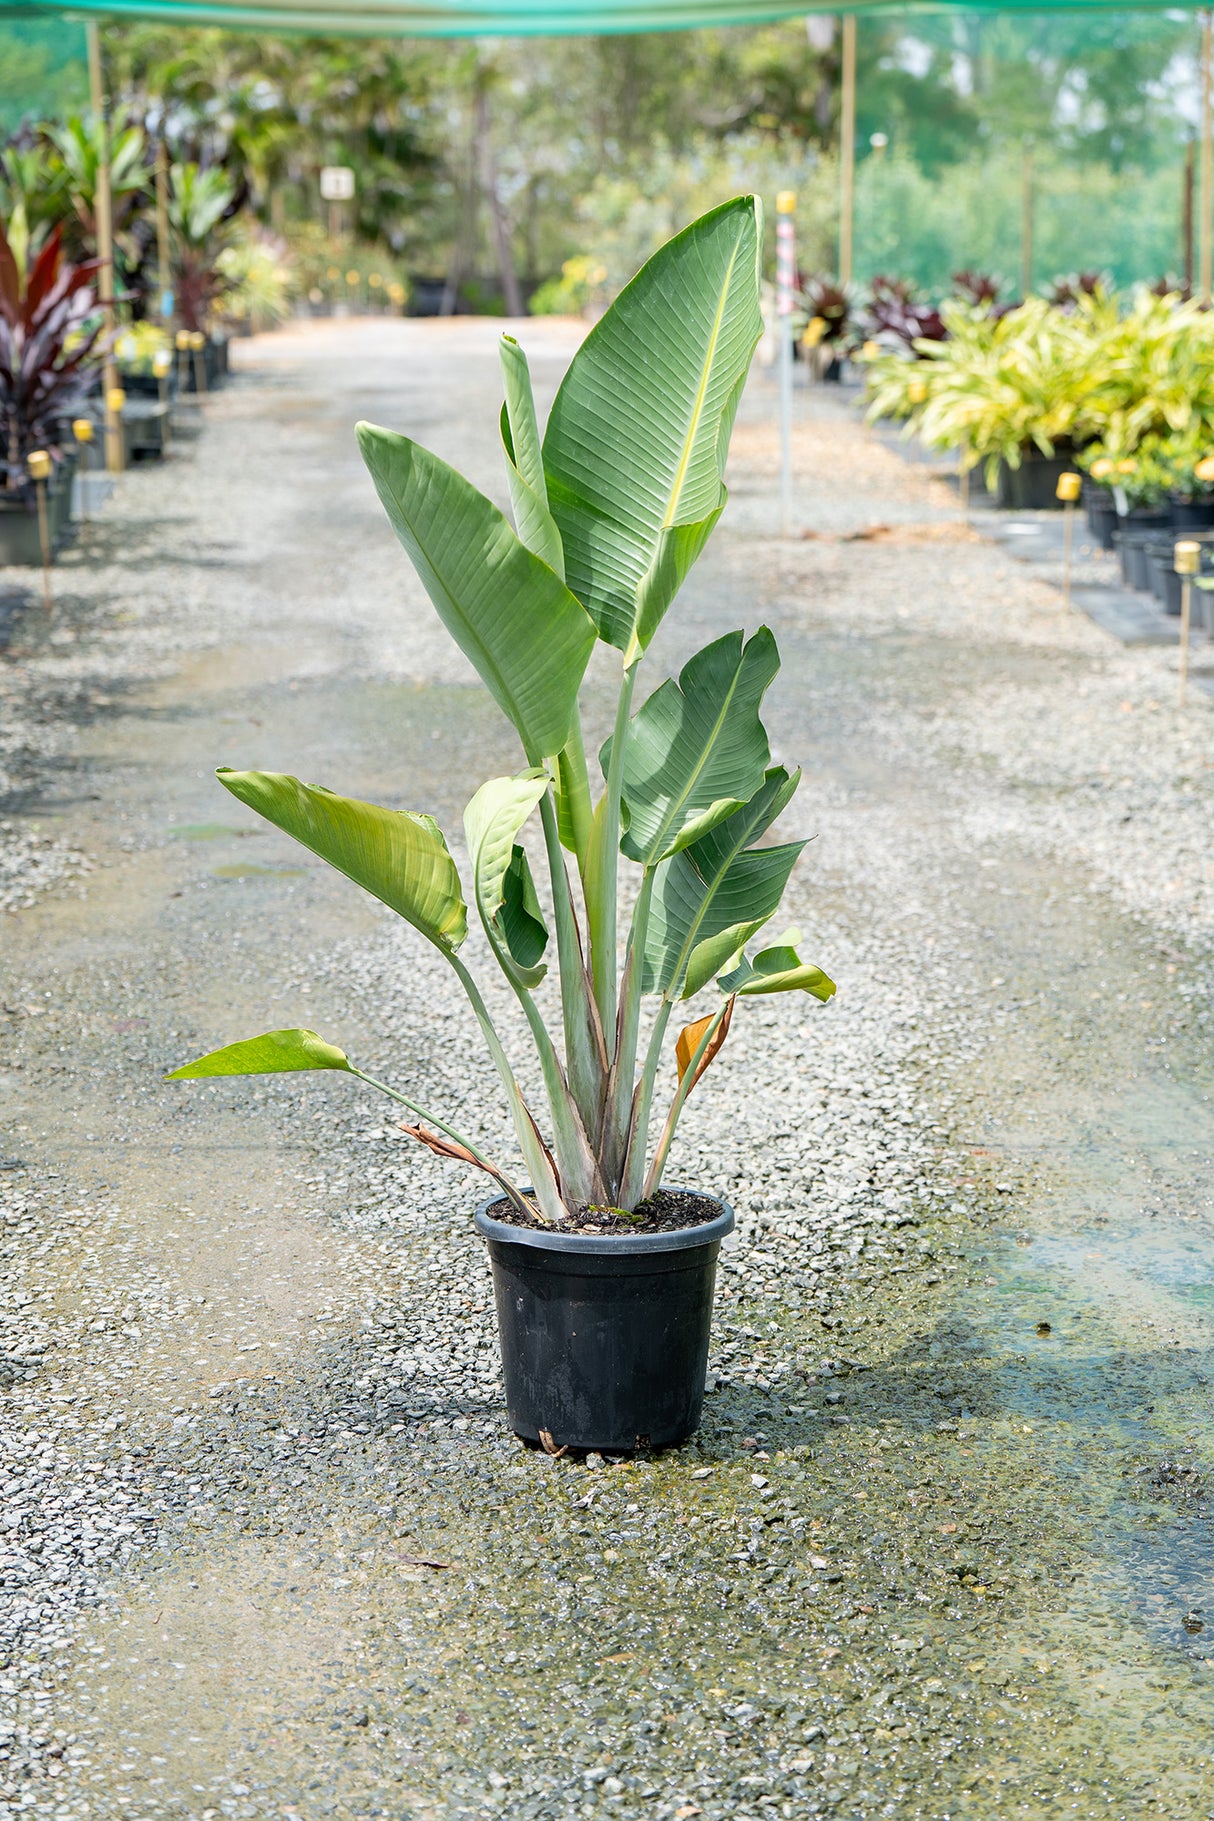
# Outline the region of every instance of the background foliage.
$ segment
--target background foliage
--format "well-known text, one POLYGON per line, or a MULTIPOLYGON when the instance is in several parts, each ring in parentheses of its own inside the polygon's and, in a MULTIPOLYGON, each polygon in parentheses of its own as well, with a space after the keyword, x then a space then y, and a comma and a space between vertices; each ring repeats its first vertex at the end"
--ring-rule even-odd
MULTIPOLYGON (((323 163, 351 163, 358 174, 357 203, 339 225, 344 243, 368 246, 483 308, 512 303, 580 257, 605 270, 604 296, 680 223, 732 192, 798 189, 803 265, 829 271, 836 259, 838 45, 827 19, 676 35, 471 43, 299 39, 114 24, 105 32, 118 110, 156 128, 164 116, 175 157, 225 165, 266 226, 294 241, 327 226, 316 186, 323 163)), ((956 14, 916 17, 910 30, 874 20, 861 22, 858 123, 857 276, 892 268, 938 290, 960 265, 1019 272, 1020 160, 1031 143, 1037 178, 1036 276, 1087 266, 1106 269, 1119 283, 1181 269, 1182 166, 1195 108, 1195 17, 956 14), (873 132, 888 136, 884 157, 869 149, 873 132)), ((25 115, 64 117, 86 101, 81 26, 13 23, 0 34, 0 121, 10 133, 25 115)))

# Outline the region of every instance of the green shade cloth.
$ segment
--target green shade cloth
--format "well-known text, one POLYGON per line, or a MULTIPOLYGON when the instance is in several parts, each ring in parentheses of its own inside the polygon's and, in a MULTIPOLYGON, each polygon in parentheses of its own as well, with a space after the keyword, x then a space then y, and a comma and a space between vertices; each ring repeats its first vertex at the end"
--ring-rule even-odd
POLYGON ((0 0, 0 17, 48 14, 236 27, 263 31, 434 37, 599 34, 681 30, 702 27, 755 24, 811 13, 898 14, 947 10, 1036 12, 1135 10, 1191 10, 1199 0, 1139 0, 1134 7, 1110 7, 1107 0, 1063 0, 1062 5, 1043 5, 1040 0, 910 0, 844 0, 840 3, 781 4, 779 0, 658 0, 658 4, 641 4, 636 0, 430 0, 425 5, 409 0, 250 0, 71 0, 67 5, 39 4, 37 0, 0 0))

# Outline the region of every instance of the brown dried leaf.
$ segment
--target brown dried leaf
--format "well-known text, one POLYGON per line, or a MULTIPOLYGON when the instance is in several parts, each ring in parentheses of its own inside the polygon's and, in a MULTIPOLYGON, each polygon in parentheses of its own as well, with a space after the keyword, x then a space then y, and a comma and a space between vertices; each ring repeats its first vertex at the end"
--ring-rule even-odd
POLYGON ((568 1450, 568 1444, 557 1447, 551 1432, 542 1429, 538 1432, 541 1445, 546 1453, 554 1458, 561 1458, 568 1450))
POLYGON ((485 1167, 467 1148, 421 1125, 410 1125, 402 1123, 399 1128, 439 1156, 468 1163, 478 1168, 485 1167))
MULTIPOLYGON (((695 1052, 716 1015, 712 1014, 685 1027, 680 1033, 676 1046, 676 1057, 680 1087, 692 1062, 695 1052)), ((688 1089, 688 1095, 722 1047, 730 1027, 734 1004, 734 996, 728 999, 718 1028, 700 1060, 688 1089)))

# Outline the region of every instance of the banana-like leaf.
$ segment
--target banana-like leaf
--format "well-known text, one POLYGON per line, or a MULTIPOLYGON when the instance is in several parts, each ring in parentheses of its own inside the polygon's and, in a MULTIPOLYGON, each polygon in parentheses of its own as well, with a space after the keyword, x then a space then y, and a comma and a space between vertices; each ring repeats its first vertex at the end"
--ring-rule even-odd
POLYGON ((595 642, 595 627, 559 576, 520 540, 496 507, 454 469, 406 437, 363 423, 357 431, 363 456, 395 532, 417 570, 441 620, 514 725, 532 764, 559 752, 570 736, 581 680, 595 642))
POLYGON ((624 651, 626 664, 644 649, 721 513, 726 497, 722 478, 734 414, 762 325, 759 299, 760 205, 754 197, 739 197, 706 214, 662 248, 622 292, 574 356, 550 415, 543 446, 549 506, 561 536, 568 584, 587 608, 603 639, 624 651))
POLYGON ((503 335, 499 346, 505 393, 501 417, 501 435, 507 462, 508 481, 516 527, 520 540, 563 580, 564 560, 560 535, 549 510, 541 446, 528 364, 525 353, 513 336, 503 335))
POLYGON ((467 934, 466 910, 458 874, 438 824, 427 815, 391 810, 342 796, 284 774, 234 771, 221 767, 217 778, 233 795, 393 909, 439 947, 450 952, 458 948, 467 934))
POLYGON ((170 1073, 164 1078, 171 1080, 264 1074, 324 1069, 352 1072, 350 1063, 342 1050, 320 1038, 315 1032, 305 1029, 284 1029, 269 1032, 252 1039, 235 1043, 210 1053, 170 1073))
MULTIPOLYGON (((763 627, 744 646, 742 632, 729 633, 693 656, 675 682, 672 678, 657 688, 631 722, 625 748, 622 798, 627 822, 620 849, 631 858, 648 866, 689 845, 751 799, 763 784, 770 748, 758 711, 762 696, 780 667, 773 634, 763 627)), ((602 766, 607 773, 611 741, 603 749, 602 766)))
POLYGON ((676 1043, 676 1062, 678 1073, 678 1081, 680 1088, 689 1069, 695 1068, 686 1094, 694 1088, 725 1042, 732 1019, 734 1001, 732 997, 727 1000, 724 1014, 696 1063, 696 1053, 713 1023, 717 1014, 711 1014, 683 1028, 676 1043))
POLYGON ((798 990, 807 991, 825 1003, 836 991, 835 984, 818 968, 802 961, 797 952, 800 933, 794 929, 784 933, 777 943, 757 954, 752 960, 743 953, 731 971, 718 977, 717 986, 729 997, 736 995, 751 996, 798 990))
POLYGON ((776 911, 793 865, 806 843, 800 841, 776 847, 753 846, 788 803, 800 779, 778 766, 769 771, 756 796, 694 843, 665 861, 658 869, 645 939, 642 974, 642 991, 672 994, 681 986, 681 997, 689 997, 725 966, 776 911))
POLYGON ((533 988, 544 976, 547 968, 540 962, 549 938, 525 852, 515 839, 549 787, 549 774, 541 768, 534 768, 515 777, 491 779, 481 787, 468 804, 464 817, 465 834, 472 863, 475 900, 487 932, 499 955, 520 985, 533 988))

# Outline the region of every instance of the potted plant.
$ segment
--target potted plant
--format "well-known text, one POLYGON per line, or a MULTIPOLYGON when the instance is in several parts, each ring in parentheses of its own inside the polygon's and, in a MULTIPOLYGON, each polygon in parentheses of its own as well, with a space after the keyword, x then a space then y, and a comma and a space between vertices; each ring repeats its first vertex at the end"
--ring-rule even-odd
POLYGON ((1205 424, 1197 423, 1186 434, 1175 436, 1168 441, 1162 452, 1170 483, 1168 496, 1172 528, 1178 531, 1200 531, 1214 528, 1214 440, 1205 424))
POLYGON ((1073 465, 1075 452, 1091 434, 1089 400, 1099 377, 1098 343, 1084 318, 1067 317, 1040 298, 1032 298, 1001 316, 954 300, 944 303, 941 314, 949 336, 945 342, 922 341, 917 345, 924 364, 924 400, 914 424, 928 447, 958 449, 966 466, 983 464, 988 487, 1001 505, 1021 510, 1057 507, 1056 486, 1059 473, 1073 465))
MULTIPOLYGON (((758 709, 779 662, 769 630, 716 638, 636 707, 646 650, 726 504, 722 475, 734 415, 761 328, 759 204, 743 196, 698 219, 651 259, 585 339, 564 377, 541 442, 524 352, 504 336, 502 437, 517 530, 461 475, 407 437, 363 424, 358 439, 384 508, 447 628, 517 731, 523 767, 483 784, 466 808, 467 888, 438 826, 428 815, 360 803, 280 774, 220 771, 227 790, 393 908, 437 949, 469 998, 511 1112, 522 1167, 497 1157, 390 1085, 372 1082, 407 1108, 414 1140, 491 1176, 495 1194, 475 1214, 493 1262, 510 1420, 517 1433, 554 1444, 618 1448, 676 1443, 696 1428, 702 1395, 716 1252, 734 1217, 708 1187, 664 1189, 668 1157, 685 1101, 725 1041, 739 998, 793 990, 827 1000, 834 985, 798 955, 795 931, 749 948, 774 915, 803 841, 766 843, 800 776, 772 761, 758 709), (523 1010, 546 1094, 542 1110, 529 1105, 463 949, 472 904, 492 958, 523 1010), (595 645, 615 654, 620 695, 596 793, 582 738, 578 691, 595 645), (550 1032, 533 995, 547 967, 552 921, 562 1028, 550 1032), (551 911, 542 906, 523 835, 537 825, 551 911), (676 1029, 674 1089, 660 1124, 656 1111, 671 1025, 676 1029), (622 859, 636 880, 622 957, 618 873, 622 859), (714 1002, 695 1017, 681 1009, 703 992, 714 1002)), ((232 1045, 175 1071, 173 1079, 327 1068, 370 1080, 338 1047, 305 1030, 284 1030, 232 1045)))
POLYGON ((820 380, 837 384, 843 377, 843 364, 848 348, 852 301, 848 287, 826 276, 817 276, 807 280, 802 293, 802 312, 808 323, 821 323, 815 339, 804 343, 816 363, 820 380))
MULTIPOLYGON (((169 220, 173 239, 174 295, 177 315, 185 332, 207 334, 204 357, 207 386, 214 386, 227 368, 227 340, 210 332, 212 318, 231 281, 220 271, 219 256, 229 239, 226 225, 237 198, 236 187, 221 167, 202 168, 195 162, 173 163, 170 174, 169 220)), ((184 389, 194 389, 195 381, 191 365, 184 389)))
POLYGON ((949 330, 939 311, 930 303, 917 298, 914 287, 907 281, 877 274, 871 281, 869 294, 860 324, 865 340, 884 350, 918 354, 921 342, 942 342, 948 339, 949 330))
POLYGON ((158 323, 145 319, 133 323, 121 330, 114 343, 114 358, 122 386, 129 396, 160 399, 162 387, 159 372, 160 364, 169 356, 168 382, 170 390, 175 390, 176 379, 172 364, 173 339, 166 329, 158 323))
POLYGON ((75 458, 69 422, 82 411, 101 324, 95 321, 94 281, 99 262, 71 266, 63 259, 60 228, 53 229, 38 253, 31 256, 20 218, 7 229, 0 224, 0 564, 35 564, 41 562, 36 496, 27 471, 30 452, 45 449, 52 461, 48 503, 52 548, 60 539, 70 518, 70 481, 75 458))
POLYGON ((1152 586, 1147 554, 1148 546, 1170 528, 1171 516, 1168 499, 1172 471, 1161 453, 1160 438, 1148 437, 1130 454, 1118 453, 1115 444, 1100 444, 1084 459, 1090 473, 1109 484, 1118 517, 1112 540, 1118 550, 1124 580, 1132 589, 1147 590, 1152 586))
POLYGON ((1118 511, 1112 488, 1114 461, 1105 454, 1089 452, 1086 458, 1081 458, 1081 465, 1086 467, 1082 496, 1089 528, 1102 549, 1113 550, 1118 518, 1118 511))

